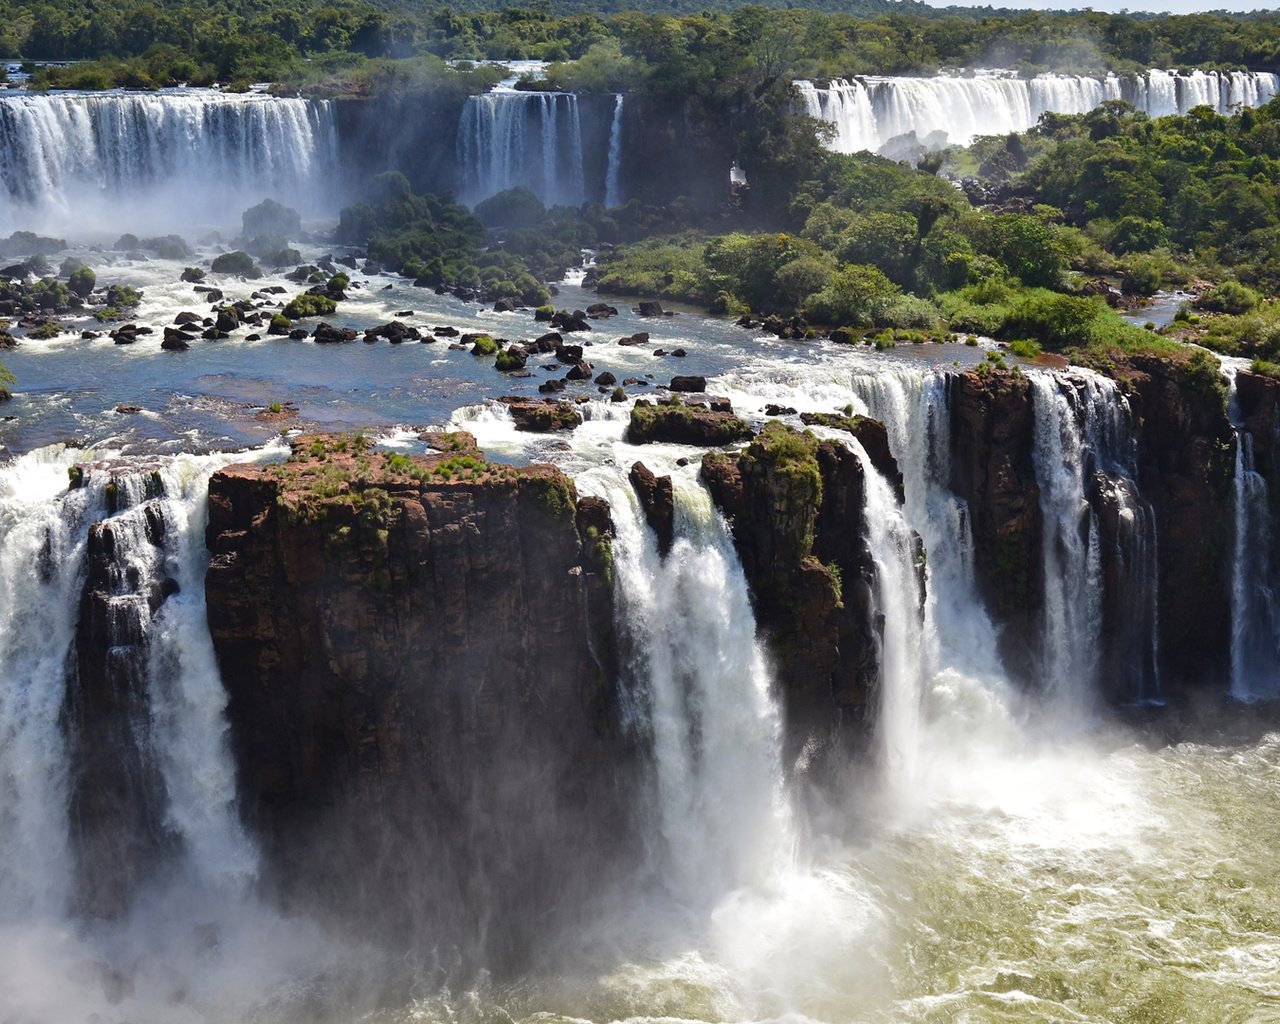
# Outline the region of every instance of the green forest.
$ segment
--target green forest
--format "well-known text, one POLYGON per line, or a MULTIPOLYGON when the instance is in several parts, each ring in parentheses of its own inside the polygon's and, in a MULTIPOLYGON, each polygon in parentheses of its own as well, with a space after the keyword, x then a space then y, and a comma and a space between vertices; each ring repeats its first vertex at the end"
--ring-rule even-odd
MULTIPOLYGON (((467 10, 462 7, 396 7, 358 3, 220 1, 197 5, 171 0, 124 0, 108 4, 45 0, 0 0, 0 56, 38 61, 91 61, 93 65, 42 73, 36 82, 62 87, 155 87, 179 83, 297 82, 350 72, 370 62, 408 62, 398 76, 413 75, 424 58, 483 60, 533 59, 583 62, 577 73, 607 75, 629 87, 674 90, 734 73, 750 63, 767 76, 816 77, 848 74, 930 72, 942 67, 1005 66, 1031 73, 1046 70, 1093 72, 1184 66, 1280 69, 1280 15, 1230 16, 1210 14, 1160 18, 1117 16, 1095 13, 996 12, 986 9, 936 11, 923 4, 867 0, 836 13, 815 9, 768 10, 760 4, 723 11, 702 3, 696 13, 675 14, 670 4, 627 4, 627 11, 555 13, 547 3, 502 10, 467 10)), ((365 73, 390 75, 386 67, 365 73)))

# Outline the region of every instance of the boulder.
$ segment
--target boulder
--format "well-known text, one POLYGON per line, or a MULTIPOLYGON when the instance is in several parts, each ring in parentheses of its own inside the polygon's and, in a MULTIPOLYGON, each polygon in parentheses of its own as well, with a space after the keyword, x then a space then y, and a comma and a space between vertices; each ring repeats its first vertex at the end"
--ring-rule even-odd
POLYGON ((706 378, 702 376, 674 376, 669 385, 669 390, 674 392, 701 393, 706 391, 706 378))

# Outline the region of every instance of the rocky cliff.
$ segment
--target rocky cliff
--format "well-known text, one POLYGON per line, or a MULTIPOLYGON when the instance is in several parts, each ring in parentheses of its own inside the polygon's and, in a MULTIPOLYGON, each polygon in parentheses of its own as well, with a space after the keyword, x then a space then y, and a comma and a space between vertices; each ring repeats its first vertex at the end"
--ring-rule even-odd
POLYGON ((271 881, 286 897, 318 903, 371 924, 380 935, 464 935, 487 963, 511 964, 517 952, 542 948, 533 938, 590 911, 610 856, 625 864, 626 828, 618 794, 626 747, 614 727, 609 516, 601 501, 577 501, 572 483, 550 466, 516 468, 486 462, 467 435, 440 435, 437 455, 415 459, 363 450, 356 439, 304 437, 284 465, 230 467, 211 478, 207 542, 213 556, 206 583, 210 628, 225 685, 244 819, 264 843, 271 881))
MULTIPOLYGON (((786 720, 784 755, 791 768, 822 770, 830 751, 862 749, 875 720, 879 694, 878 639, 881 630, 873 600, 874 565, 866 545, 864 472, 860 460, 847 446, 771 421, 737 459, 713 451, 703 458, 702 473, 718 506, 730 519, 735 540, 752 593, 758 627, 769 645, 786 720)), ((838 418, 829 425, 845 429, 862 440, 875 465, 891 479, 897 478, 882 424, 866 418, 838 418)))

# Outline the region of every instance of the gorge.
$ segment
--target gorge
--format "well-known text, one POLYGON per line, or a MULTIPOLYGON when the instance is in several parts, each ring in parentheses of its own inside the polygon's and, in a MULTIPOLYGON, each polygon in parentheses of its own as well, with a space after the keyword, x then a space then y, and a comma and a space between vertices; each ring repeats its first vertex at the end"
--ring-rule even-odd
MULTIPOLYGON (((1091 369, 974 334, 822 336, 596 295, 578 270, 558 283, 552 311, 469 302, 298 229, 297 259, 254 278, 214 267, 227 244, 197 237, 182 258, 108 242, 118 231, 228 224, 268 192, 321 219, 393 135, 406 175, 439 176, 471 203, 518 184, 546 202, 615 204, 633 197, 645 155, 726 183, 721 140, 689 131, 676 152, 649 148, 675 128, 631 95, 508 90, 440 102, 407 128, 405 97, 328 101, 189 91, 101 96, 0 94, 0 226, 67 232, 47 260, 91 259, 103 283, 140 292, 128 320, 103 319, 105 294, 61 314, 62 335, 40 337, 15 298, 4 361, 19 380, 0 412, 0 1017, 26 1023, 730 1020, 862 1021, 1263 1019, 1280 1009, 1275 973, 1280 803, 1276 709, 1280 384, 1249 362, 1182 345, 1173 354, 1111 353, 1091 369), (337 311, 266 329, 304 287, 343 294, 337 311)), ((1217 88, 1221 105, 1266 100, 1264 78, 1150 73, 1148 91, 1217 88)))

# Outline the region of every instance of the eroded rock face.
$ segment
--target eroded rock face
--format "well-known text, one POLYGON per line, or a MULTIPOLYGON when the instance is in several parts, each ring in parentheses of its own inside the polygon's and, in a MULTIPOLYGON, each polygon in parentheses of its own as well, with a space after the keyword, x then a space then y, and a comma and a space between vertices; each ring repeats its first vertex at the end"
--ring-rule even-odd
POLYGON ((828 755, 837 750, 864 750, 879 701, 879 673, 876 652, 880 628, 873 604, 874 565, 865 539, 865 478, 860 460, 847 448, 771 421, 739 458, 709 452, 701 468, 717 506, 728 516, 754 601, 758 627, 768 642, 784 707, 786 726, 784 757, 792 769, 821 773, 839 762, 828 755))
POLYGON ((271 881, 286 897, 312 903, 367 925, 381 938, 448 934, 469 937, 459 952, 511 967, 519 952, 546 948, 534 938, 570 924, 601 892, 604 865, 628 846, 619 789, 628 754, 614 726, 608 509, 593 501, 580 518, 573 484, 551 466, 517 468, 485 463, 466 434, 436 439, 446 451, 422 460, 358 451, 332 438, 302 439, 285 465, 229 467, 211 478, 208 541, 213 557, 206 583, 210 628, 225 685, 243 818, 263 842, 271 881))
POLYGON ((981 375, 971 371, 950 377, 952 491, 967 503, 974 549, 974 574, 978 593, 1000 629, 1001 654, 1007 667, 1029 681, 1037 652, 1027 639, 1037 636, 1043 596, 1042 524, 1039 489, 1034 468, 1035 419, 1029 380, 1018 373, 995 371, 981 375))
POLYGON ((1188 360, 1176 361, 1150 356, 1132 356, 1117 363, 1116 375, 1126 383, 1136 423, 1140 487, 1156 512, 1159 541, 1159 643, 1163 683, 1169 688, 1223 684, 1230 667, 1234 444, 1225 406, 1226 382, 1217 371, 1215 359, 1194 354, 1188 360))

